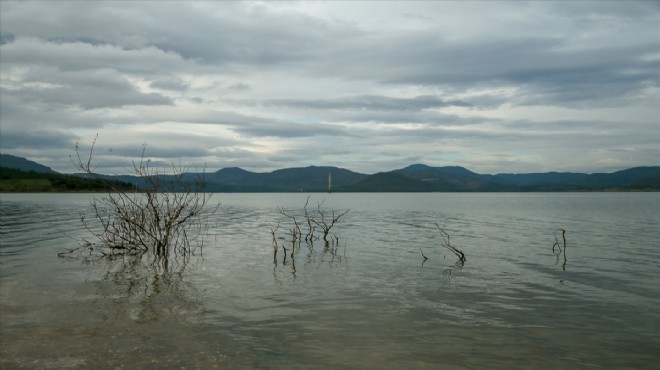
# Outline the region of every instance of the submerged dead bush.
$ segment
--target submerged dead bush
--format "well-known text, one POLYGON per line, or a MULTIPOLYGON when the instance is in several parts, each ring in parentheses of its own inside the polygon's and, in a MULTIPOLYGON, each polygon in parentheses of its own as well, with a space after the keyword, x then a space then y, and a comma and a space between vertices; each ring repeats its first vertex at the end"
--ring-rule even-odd
MULTIPOLYGON (((145 147, 141 156, 137 161, 132 161, 131 171, 141 184, 132 191, 127 191, 106 180, 111 190, 106 195, 92 199, 93 218, 89 219, 85 215, 81 215, 81 220, 84 226, 93 236, 93 240, 85 240, 80 248, 98 253, 102 256, 119 254, 126 255, 138 255, 149 253, 166 258, 172 253, 180 255, 190 255, 202 243, 196 244, 198 237, 205 228, 202 216, 212 213, 216 210, 217 206, 206 209, 212 196, 202 191, 205 184, 203 173, 192 180, 184 177, 185 169, 180 166, 172 165, 171 174, 163 174, 157 169, 150 166, 151 161, 145 158, 145 147)), ((77 170, 95 178, 104 179, 101 175, 97 174, 93 165, 95 138, 85 159, 81 156, 80 147, 76 145, 76 154, 72 159, 77 170)))
POLYGON ((304 241, 310 254, 313 252, 314 242, 322 239, 324 245, 323 252, 335 256, 340 245, 338 236, 332 232, 333 227, 351 210, 349 209, 341 211, 335 210, 329 210, 324 207, 324 201, 317 203, 316 210, 309 210, 308 206, 310 197, 308 196, 305 204, 302 210, 287 210, 282 207, 277 208, 281 217, 280 217, 275 228, 271 228, 271 232, 273 249, 273 259, 276 264, 278 249, 282 248, 284 252, 283 263, 286 263, 288 251, 287 246, 291 247, 289 256, 293 262, 296 254, 304 241), (283 232, 277 233, 282 224, 286 225, 283 232), (300 225, 306 225, 305 235, 303 237, 303 230, 300 225), (319 228, 321 236, 316 233, 319 228), (298 220, 304 218, 304 223, 298 220))
POLYGON ((460 250, 453 246, 450 241, 450 236, 445 230, 440 227, 438 223, 435 223, 435 225, 440 232, 441 235, 443 239, 443 247, 444 247, 449 250, 458 257, 460 264, 464 264, 466 260, 465 254, 460 250))
POLYGON ((567 263, 566 250, 567 246, 566 237, 566 230, 561 228, 560 227, 561 234, 562 232, 563 248, 560 244, 559 239, 554 234, 555 242, 552 247, 552 252, 556 255, 557 259, 555 265, 559 263, 560 258, 563 254, 563 261, 562 268, 565 272, 567 263))

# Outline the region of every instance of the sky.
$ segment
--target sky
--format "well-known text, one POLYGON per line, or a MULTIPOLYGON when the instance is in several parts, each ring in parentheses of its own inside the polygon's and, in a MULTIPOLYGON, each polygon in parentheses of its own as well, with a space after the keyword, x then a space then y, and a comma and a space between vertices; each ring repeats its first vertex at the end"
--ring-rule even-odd
POLYGON ((232 166, 262 173, 288 167, 335 166, 369 174, 421 163, 433 166, 462 166, 479 173, 513 173, 554 171, 609 172, 637 166, 660 165, 660 1, 466 1, 378 2, 318 1, 238 2, 172 1, 0 1, 0 152, 34 160, 63 173, 75 172, 70 159, 78 142, 84 152, 98 135, 93 156, 100 173, 127 174, 131 159, 139 158, 143 150, 154 165, 176 165, 209 171, 232 166))

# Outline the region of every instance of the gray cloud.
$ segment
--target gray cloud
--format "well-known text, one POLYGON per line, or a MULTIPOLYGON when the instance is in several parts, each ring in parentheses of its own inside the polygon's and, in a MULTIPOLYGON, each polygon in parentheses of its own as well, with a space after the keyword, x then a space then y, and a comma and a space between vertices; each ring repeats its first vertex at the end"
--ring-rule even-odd
MULTIPOLYGON (((186 157, 202 157, 210 155, 210 149, 204 148, 188 147, 178 146, 180 147, 164 146, 154 146, 146 145, 145 150, 145 155, 149 158, 153 158, 151 157, 174 159, 186 157)), ((113 146, 109 152, 116 156, 135 158, 139 158, 142 154, 142 148, 138 145, 125 145, 113 146)))
POLYGON ((162 77, 150 82, 149 86, 153 88, 165 90, 180 91, 184 91, 188 89, 189 85, 179 78, 173 77, 162 77))
POLYGON ((229 90, 242 91, 246 91, 251 89, 250 85, 245 83, 240 82, 232 84, 228 88, 229 90))
POLYGON ((317 124, 312 125, 302 124, 279 124, 277 125, 244 125, 236 127, 235 130, 238 132, 248 136, 261 137, 299 138, 319 136, 345 136, 349 134, 346 131, 339 127, 331 125, 317 124))
POLYGON ((518 86, 521 90, 521 96, 515 101, 526 104, 569 105, 577 100, 598 104, 605 99, 616 99, 625 94, 638 93, 645 88, 658 86, 660 79, 659 60, 645 60, 645 54, 660 53, 660 42, 620 46, 602 47, 589 47, 577 50, 567 49, 569 41, 558 39, 480 40, 465 44, 456 44, 429 37, 425 39, 401 39, 394 48, 390 45, 385 49, 369 52, 377 55, 364 59, 374 61, 375 65, 356 66, 354 73, 381 79, 383 83, 445 86, 454 90, 464 90, 480 86, 487 87, 518 86), (394 65, 404 65, 407 67, 391 70, 394 65), (397 59, 396 64, 389 64, 392 59, 397 59), (525 97, 531 94, 537 97, 530 99, 525 97), (388 73, 379 73, 382 69, 388 73))
POLYGON ((0 133, 0 146, 3 151, 8 150, 19 149, 27 147, 42 150, 46 149, 67 148, 74 148, 76 137, 71 133, 55 129, 35 128, 29 128, 24 130, 3 126, 0 133))
POLYGON ((59 42, 51 42, 44 39, 24 37, 18 37, 11 43, 2 45, 2 53, 0 59, 6 68, 13 65, 38 66, 47 66, 63 71, 79 72, 96 69, 112 69, 130 74, 160 74, 164 71, 177 71, 184 70, 188 64, 180 55, 151 47, 133 49, 111 44, 94 45, 82 42, 63 43, 59 42))
POLYGON ((322 19, 299 14, 291 14, 284 18, 268 7, 256 4, 227 2, 187 4, 183 2, 169 2, 161 4, 150 2, 139 2, 117 6, 111 2, 104 2, 91 5, 82 5, 75 1, 60 1, 57 6, 46 7, 37 3, 5 6, 15 16, 6 18, 6 28, 28 36, 52 40, 94 40, 92 44, 110 44, 132 49, 151 47, 176 54, 188 59, 199 61, 207 64, 246 63, 261 65, 309 58, 309 52, 328 37, 346 35, 345 27, 324 26, 322 19), (116 20, 121 20, 121 27, 117 27, 116 20), (83 29, 86 36, 79 35, 83 29))
POLYGON ((15 39, 15 35, 8 33, 0 33, 0 45, 7 44, 13 42, 15 39))
POLYGON ((11 95, 21 100, 25 103, 44 103, 58 105, 76 106, 85 109, 95 109, 109 107, 118 107, 134 105, 169 105, 173 102, 165 96, 152 93, 147 94, 138 92, 134 87, 124 81, 97 80, 97 83, 91 82, 74 84, 42 86, 28 86, 15 90, 3 89, 2 94, 6 96, 11 95))
POLYGON ((452 106, 471 107, 469 103, 457 100, 444 100, 434 96, 426 95, 422 95, 411 98, 400 98, 372 95, 361 95, 335 99, 272 99, 259 102, 266 106, 281 106, 306 109, 354 110, 379 111, 403 110, 407 111, 412 110, 420 110, 452 106))
POLYGON ((657 30, 660 12, 657 2, 419 2, 345 3, 265 2, 4 2, 0 2, 0 118, 2 122, 2 149, 45 160, 45 164, 66 167, 72 142, 96 134, 114 151, 98 154, 112 166, 139 151, 146 141, 156 161, 184 160, 188 163, 241 166, 263 171, 293 165, 341 165, 371 173, 414 160, 436 165, 457 164, 498 173, 498 167, 535 170, 608 168, 631 165, 658 165, 660 135, 657 131, 660 93, 660 41, 657 30))
POLYGON ((319 123, 299 123, 273 118, 242 114, 233 112, 208 110, 202 110, 189 114, 178 114, 175 112, 166 112, 159 120, 172 119, 190 124, 194 124, 217 125, 226 127, 238 133, 251 137, 270 137, 293 138, 320 136, 345 136, 349 134, 343 126, 319 123))

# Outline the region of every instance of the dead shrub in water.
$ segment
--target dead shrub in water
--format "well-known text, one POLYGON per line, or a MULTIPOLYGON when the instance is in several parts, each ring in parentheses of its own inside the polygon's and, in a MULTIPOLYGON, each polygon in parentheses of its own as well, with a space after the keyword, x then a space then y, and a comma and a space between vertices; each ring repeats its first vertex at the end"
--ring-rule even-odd
POLYGON ((287 257, 287 250, 286 245, 291 245, 291 252, 289 255, 293 263, 295 256, 295 252, 299 250, 303 239, 309 249, 310 257, 313 252, 314 242, 322 237, 316 235, 317 228, 321 230, 324 243, 324 254, 329 253, 335 257, 340 246, 339 241, 339 237, 331 232, 333 228, 350 210, 341 211, 333 210, 327 210, 323 207, 324 201, 317 203, 316 212, 308 210, 310 196, 308 196, 302 211, 296 210, 286 210, 282 207, 278 207, 278 212, 282 216, 278 222, 276 227, 271 229, 271 233, 273 245, 273 257, 275 264, 278 250, 280 246, 284 249, 283 263, 286 263, 287 257), (303 238, 303 233, 301 227, 302 223, 298 221, 300 217, 304 217, 307 227, 306 234, 303 238), (288 222, 290 226, 285 228, 284 232, 278 236, 277 232, 283 222, 288 222), (278 244, 278 240, 285 240, 278 244))
MULTIPOLYGON (((96 252, 103 256, 119 254, 128 255, 139 255, 150 252, 156 256, 167 258, 171 253, 182 255, 192 254, 199 245, 194 242, 205 228, 202 216, 215 212, 217 205, 208 210, 205 209, 211 200, 211 195, 202 191, 205 184, 203 173, 191 181, 184 180, 185 169, 179 166, 172 165, 172 173, 167 175, 150 166, 150 160, 145 158, 144 146, 140 159, 132 162, 131 173, 138 178, 142 186, 133 192, 127 192, 108 181, 111 191, 104 196, 92 200, 93 217, 91 221, 81 214, 81 220, 84 226, 95 238, 95 242, 85 241, 81 248, 96 252)), ((76 156, 72 158, 75 168, 91 177, 103 179, 103 177, 95 172, 95 168, 92 164, 95 138, 86 159, 81 158, 80 147, 76 145, 76 156)))
MULTIPOLYGON (((320 220, 313 219, 312 217, 311 221, 322 229, 323 233, 323 239, 327 246, 329 242, 328 239, 328 235, 330 231, 339 220, 351 210, 349 209, 342 212, 333 210, 328 211, 322 208, 324 201, 318 203, 317 210, 318 215, 320 216, 320 220)), ((338 238, 333 234, 336 243, 338 243, 338 238)))
POLYGON ((566 250, 567 244, 565 235, 567 230, 559 228, 561 229, 559 229, 562 233, 563 245, 563 249, 560 245, 559 240, 556 235, 555 236, 554 234, 555 242, 552 247, 552 252, 556 255, 557 259, 555 264, 556 266, 559 262, 559 258, 563 255, 563 261, 562 268, 565 272, 567 263, 566 250))
POLYGON ((458 257, 461 264, 464 264, 466 260, 465 254, 463 252, 451 245, 450 239, 450 235, 444 230, 436 223, 435 224, 436 226, 440 232, 442 237, 443 237, 443 246, 448 249, 458 257))

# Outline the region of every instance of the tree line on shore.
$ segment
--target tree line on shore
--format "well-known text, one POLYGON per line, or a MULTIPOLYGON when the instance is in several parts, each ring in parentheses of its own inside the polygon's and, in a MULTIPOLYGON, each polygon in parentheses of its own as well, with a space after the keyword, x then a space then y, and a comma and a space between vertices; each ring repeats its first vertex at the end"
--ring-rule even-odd
POLYGON ((108 181, 90 178, 83 178, 78 176, 55 173, 47 173, 31 171, 24 171, 17 169, 4 167, 0 167, 0 192, 104 192, 116 188, 124 190, 129 190, 135 188, 131 184, 119 181, 108 181))

